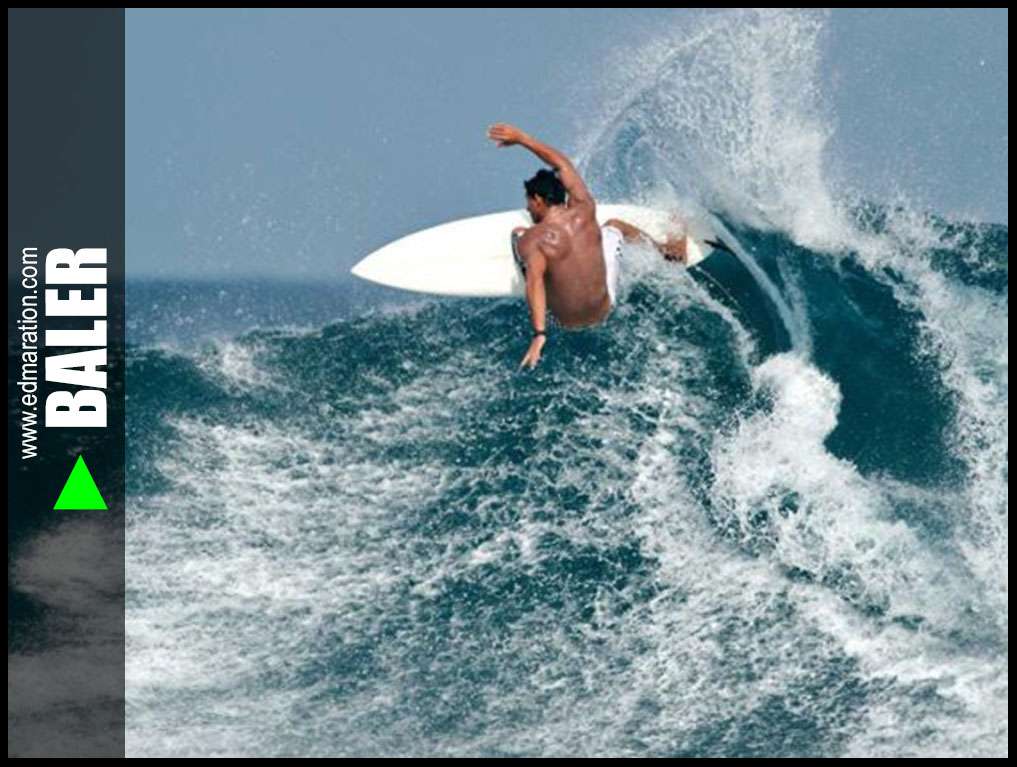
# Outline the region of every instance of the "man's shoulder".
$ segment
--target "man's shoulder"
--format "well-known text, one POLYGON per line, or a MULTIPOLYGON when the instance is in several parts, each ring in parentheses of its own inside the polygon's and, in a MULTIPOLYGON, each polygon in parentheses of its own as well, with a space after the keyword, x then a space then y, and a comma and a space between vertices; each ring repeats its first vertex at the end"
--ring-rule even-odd
POLYGON ((594 216, 597 204, 595 198, 591 195, 581 198, 577 198, 570 195, 566 204, 566 209, 580 215, 594 216))
POLYGON ((585 237, 589 235, 592 230, 600 228, 596 216, 596 206, 591 202, 578 204, 573 208, 569 209, 568 222, 568 228, 572 237, 585 237))
POLYGON ((598 226, 596 215, 596 205, 591 197, 587 200, 567 207, 567 225, 570 231, 573 235, 592 227, 598 226))
POLYGON ((543 221, 529 229, 526 235, 533 243, 537 244, 544 255, 550 258, 563 256, 567 252, 572 236, 572 226, 570 222, 562 219, 552 221, 543 221))

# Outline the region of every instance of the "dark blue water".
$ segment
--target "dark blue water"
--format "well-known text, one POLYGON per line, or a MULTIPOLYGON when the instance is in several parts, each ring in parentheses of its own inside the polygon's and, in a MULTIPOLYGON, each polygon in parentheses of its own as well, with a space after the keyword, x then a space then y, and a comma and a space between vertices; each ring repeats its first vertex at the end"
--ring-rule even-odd
POLYGON ((607 323, 591 330, 554 333, 535 372, 516 371, 528 340, 523 302, 415 297, 379 289, 369 296, 378 309, 353 311, 348 286, 137 284, 129 286, 128 448, 129 716, 136 749, 147 753, 815 756, 909 752, 948 737, 964 752, 1005 748, 1006 658, 1007 230, 985 225, 940 225, 938 246, 912 253, 886 233, 886 219, 869 211, 857 221, 889 248, 882 256, 813 252, 780 235, 727 224, 807 330, 806 350, 773 328, 780 313, 722 269, 729 293, 644 251, 628 252, 620 305, 607 323))
POLYGON ((530 335, 522 301, 441 299, 353 285, 130 283, 128 287, 128 751, 138 755, 375 756, 999 756, 1008 752, 1008 228, 932 215, 911 203, 863 203, 829 166, 851 167, 827 146, 835 126, 821 64, 826 17, 794 10, 719 12, 612 62, 600 113, 585 112, 579 164, 598 200, 659 205, 697 204, 713 211, 732 249, 687 272, 642 249, 626 250, 618 306, 604 325, 579 332, 553 332, 535 371, 517 371, 530 335))

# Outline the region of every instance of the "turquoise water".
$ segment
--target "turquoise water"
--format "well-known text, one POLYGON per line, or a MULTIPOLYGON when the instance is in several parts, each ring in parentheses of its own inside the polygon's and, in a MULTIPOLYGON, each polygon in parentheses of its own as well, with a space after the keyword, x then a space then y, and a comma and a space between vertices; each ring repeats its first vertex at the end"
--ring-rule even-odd
POLYGON ((687 272, 640 248, 625 252, 619 305, 604 326, 552 335, 535 371, 516 371, 529 339, 524 303, 412 296, 355 285, 129 283, 128 288, 128 751, 140 755, 826 756, 1001 755, 1008 753, 1008 228, 934 215, 902 200, 867 202, 833 180, 826 143, 835 121, 823 112, 818 62, 821 22, 777 11, 691 31, 686 41, 635 55, 622 94, 606 97, 577 158, 600 199, 651 204, 693 201, 715 212, 736 254, 716 256, 687 272))
MULTIPOLYGON (((948 736, 957 752, 993 748, 993 732, 1006 722, 1006 625, 1007 229, 956 224, 937 230, 941 243, 876 266, 849 252, 838 261, 773 233, 735 232, 809 330, 806 354, 769 320, 751 325, 752 308, 724 304, 704 283, 642 251, 628 252, 620 307, 598 329, 553 335, 535 372, 515 371, 528 339, 522 302, 426 299, 301 328, 251 330, 211 341, 133 345, 128 367, 128 530, 129 724, 139 750, 164 753, 782 755, 913 752, 948 736), (925 301, 947 302, 935 317, 925 301)), ((247 322, 287 301, 313 314, 318 287, 146 285, 127 291, 136 321, 210 295, 247 310, 247 322)), ((877 220, 867 233, 886 237, 877 220)))

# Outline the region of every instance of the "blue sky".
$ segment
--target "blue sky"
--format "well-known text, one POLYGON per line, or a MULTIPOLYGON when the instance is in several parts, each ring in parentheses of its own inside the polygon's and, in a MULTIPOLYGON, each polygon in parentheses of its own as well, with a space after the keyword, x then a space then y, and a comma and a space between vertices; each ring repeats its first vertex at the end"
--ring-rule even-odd
MULTIPOLYGON (((588 116, 612 76, 605 62, 638 59, 641 49, 665 34, 680 36, 706 10, 343 10, 129 10, 126 16, 126 160, 128 275, 134 277, 346 279, 349 267, 369 251, 403 234, 435 223, 522 205, 522 180, 539 166, 524 149, 494 150, 483 135, 490 122, 510 121, 567 152, 576 151, 588 116)), ((938 213, 998 221, 1008 220, 1008 13, 1004 10, 861 10, 831 12, 826 21, 820 77, 827 88, 835 136, 828 147, 856 183, 878 198, 902 189, 938 213)))

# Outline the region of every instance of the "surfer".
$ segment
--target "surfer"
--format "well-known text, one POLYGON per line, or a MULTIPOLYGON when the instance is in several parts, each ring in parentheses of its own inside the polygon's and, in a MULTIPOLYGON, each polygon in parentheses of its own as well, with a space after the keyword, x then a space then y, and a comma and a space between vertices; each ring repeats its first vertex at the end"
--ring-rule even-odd
POLYGON ((573 328, 596 325, 606 318, 615 302, 621 241, 645 241, 654 245, 666 259, 684 263, 686 258, 686 237, 671 237, 661 244, 638 228, 618 219, 610 219, 601 228, 596 219, 596 203, 571 161, 563 154, 511 125, 497 124, 489 127, 488 136, 499 147, 523 145, 555 170, 541 169, 525 183, 526 207, 535 226, 518 228, 512 232, 513 250, 526 276, 526 294, 534 336, 520 366, 534 368, 546 341, 546 311, 550 310, 563 327, 573 328))

